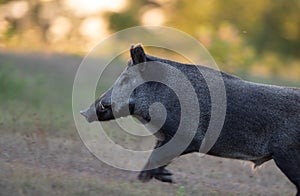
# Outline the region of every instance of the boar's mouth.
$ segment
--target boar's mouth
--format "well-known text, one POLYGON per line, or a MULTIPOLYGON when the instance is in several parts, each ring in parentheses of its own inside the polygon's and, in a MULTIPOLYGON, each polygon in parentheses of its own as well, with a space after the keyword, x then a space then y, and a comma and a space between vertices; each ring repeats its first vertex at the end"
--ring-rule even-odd
POLYGON ((125 106, 120 111, 113 113, 114 103, 106 103, 102 101, 98 101, 94 104, 92 105, 88 108, 81 111, 80 110, 80 114, 84 116, 89 123, 96 121, 105 121, 112 120, 116 118, 123 117, 134 114, 135 105, 132 99, 131 98, 129 104, 130 105, 125 106), (128 112, 128 106, 129 106, 129 115, 128 112))
POLYGON ((84 116, 89 123, 96 121, 107 121, 113 119, 114 119, 114 117, 112 113, 111 106, 112 105, 102 105, 100 102, 96 108, 94 104, 90 107, 84 110, 80 111, 80 114, 84 116))

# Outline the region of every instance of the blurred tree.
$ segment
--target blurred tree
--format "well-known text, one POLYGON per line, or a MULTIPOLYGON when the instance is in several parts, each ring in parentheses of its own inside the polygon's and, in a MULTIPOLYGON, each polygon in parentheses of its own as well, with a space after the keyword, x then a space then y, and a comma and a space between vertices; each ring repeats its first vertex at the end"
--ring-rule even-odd
POLYGON ((223 22, 227 22, 235 26, 241 35, 244 32, 248 33, 243 36, 247 43, 253 45, 256 49, 258 54, 261 54, 266 51, 271 51, 286 55, 290 55, 298 58, 300 54, 300 16, 299 12, 300 8, 300 0, 294 0, 289 1, 281 0, 272 1, 270 0, 259 1, 261 0, 255 0, 248 2, 237 0, 224 1, 220 0, 211 0, 207 1, 191 0, 190 1, 178 0, 171 9, 172 11, 169 16, 169 24, 173 25, 193 35, 197 36, 199 30, 198 26, 204 26, 208 28, 213 28, 215 32, 223 22))
POLYGON ((152 0, 154 1, 146 0, 139 1, 137 0, 130 1, 127 9, 120 13, 108 13, 107 16, 111 30, 116 31, 132 26, 140 24, 140 17, 143 7, 155 6, 161 8, 166 14, 166 24, 178 28, 198 38, 200 31, 208 29, 216 33, 222 24, 227 23, 232 24, 237 31, 237 36, 241 36, 245 41, 256 49, 258 56, 268 51, 275 52, 283 56, 286 55, 298 58, 300 54, 300 0, 294 0, 288 1, 282 0, 273 1, 269 0, 255 0, 248 2, 237 0, 224 1, 222 0, 192 0, 188 1, 182 0, 172 1, 171 6, 163 6, 165 1, 152 0))
POLYGON ((114 31, 118 31, 129 27, 136 26, 141 24, 140 17, 141 13, 139 12, 146 6, 152 6, 156 7, 160 5, 159 4, 154 2, 155 1, 147 0, 132 0, 127 3, 129 4, 125 10, 121 12, 115 13, 117 12, 109 12, 105 15, 108 20, 110 29, 114 31))
POLYGON ((109 24, 110 29, 114 31, 119 31, 126 28, 139 25, 139 22, 137 18, 132 14, 130 10, 122 13, 112 13, 108 14, 109 24))
MULTIPOLYGON (((224 65, 223 69, 234 72, 238 72, 243 75, 247 75, 248 72, 255 72, 265 76, 269 74, 276 75, 283 73, 283 65, 290 61, 295 63, 294 59, 299 59, 300 55, 300 0, 294 0, 289 1, 281 0, 254 0, 249 2, 238 0, 222 1, 224 0, 181 0, 171 1, 155 0, 149 1, 145 0, 141 1, 132 0, 129 4, 128 8, 121 13, 111 13, 109 16, 110 27, 114 32, 130 26, 140 24, 141 16, 143 11, 150 6, 159 8, 163 10, 165 17, 165 24, 169 26, 175 27, 188 33, 199 39, 210 51, 220 65, 224 65), (253 66, 257 67, 254 70, 253 66)), ((294 65, 293 70, 299 74, 296 70, 294 65)))
MULTIPOLYGON (((115 32, 129 27, 144 24, 146 20, 154 23, 161 21, 164 25, 175 27, 192 35, 203 43, 210 51, 220 64, 230 68, 233 72, 242 70, 247 72, 256 63, 255 67, 262 72, 258 67, 267 63, 268 69, 275 73, 279 73, 280 64, 286 64, 286 59, 296 62, 300 62, 300 0, 294 0, 254 0, 250 2, 238 0, 156 0, 128 0, 126 5, 123 9, 107 12, 103 9, 97 13, 81 15, 65 5, 65 1, 55 0, 28 0, 24 1, 8 0, 0 0, 0 42, 6 42, 2 45, 18 48, 27 47, 46 48, 57 50, 72 52, 77 49, 82 52, 86 48, 77 46, 88 45, 85 36, 81 34, 82 23, 90 17, 105 19, 108 24, 103 25, 103 29, 108 27, 111 31, 115 32), (49 41, 51 37, 51 30, 58 16, 68 22, 58 24, 69 24, 70 29, 64 38, 58 42, 49 41), (16 14, 20 16, 20 2, 28 4, 28 9, 22 17, 12 17, 16 14), (163 20, 155 20, 155 16, 161 15, 157 17, 163 20), (231 64, 238 64, 237 67, 231 64), (271 61, 267 59, 276 59, 271 61)), ((54 29, 59 31, 65 27, 59 25, 54 29)), ((73 1, 79 4, 80 1, 73 1)), ((87 0, 86 5, 90 5, 87 0)))
POLYGON ((9 2, 13 0, 0 0, 0 4, 4 4, 9 2))

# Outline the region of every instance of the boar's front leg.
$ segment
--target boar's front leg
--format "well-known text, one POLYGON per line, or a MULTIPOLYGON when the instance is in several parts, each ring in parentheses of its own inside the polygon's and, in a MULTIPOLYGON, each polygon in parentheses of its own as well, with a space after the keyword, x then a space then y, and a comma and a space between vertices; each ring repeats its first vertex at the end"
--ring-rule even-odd
MULTIPOLYGON (((172 159, 171 157, 165 157, 161 154, 155 153, 155 151, 153 151, 146 165, 145 166, 143 172, 142 170, 138 176, 138 179, 143 182, 147 182, 154 178, 160 181, 165 182, 171 183, 173 182, 172 177, 172 173, 168 170, 165 167, 169 164, 172 159), (152 165, 150 164, 154 164, 158 161, 161 161, 162 160, 167 161, 168 163, 164 165, 154 169, 146 170, 152 165)), ((154 148, 155 149, 165 144, 166 142, 166 140, 162 141, 157 141, 157 142, 154 148)))
POLYGON ((173 183, 172 175, 174 175, 168 170, 164 168, 168 165, 166 165, 155 169, 149 170, 147 170, 141 171, 138 177, 138 179, 142 182, 147 182, 154 178, 160 181, 164 182, 173 183))

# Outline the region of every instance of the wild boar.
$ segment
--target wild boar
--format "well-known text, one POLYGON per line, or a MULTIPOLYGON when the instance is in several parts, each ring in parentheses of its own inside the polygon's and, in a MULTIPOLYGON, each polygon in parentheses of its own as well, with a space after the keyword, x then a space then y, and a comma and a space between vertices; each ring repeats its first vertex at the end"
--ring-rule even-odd
MULTIPOLYGON (((260 84, 246 81, 232 75, 221 72, 226 91, 226 113, 223 127, 214 145, 208 150, 207 154, 220 157, 252 161, 256 167, 272 159, 281 170, 298 189, 297 196, 300 196, 300 90, 296 88, 283 87, 272 85, 260 84)), ((131 86, 138 78, 143 79, 148 73, 146 64, 152 62, 164 63, 181 71, 189 80, 194 88, 198 101, 198 107, 202 108, 197 122, 197 128, 189 144, 180 152, 162 151, 153 151, 143 171, 139 174, 138 179, 144 182, 154 178, 163 182, 172 182, 171 172, 165 168, 172 159, 178 156, 199 151, 209 124, 211 113, 211 99, 209 90, 202 73, 208 73, 213 77, 220 72, 209 67, 181 63, 148 55, 144 51, 141 45, 131 46, 130 53, 131 57, 126 68, 111 88, 98 99, 88 108, 80 112, 89 122, 98 121, 106 121, 132 114, 143 123, 148 122, 157 115, 157 121, 162 118, 159 112, 155 115, 149 115, 149 106, 158 102, 164 105, 166 114, 163 120, 164 122, 156 133, 157 139, 156 149, 168 143, 176 133, 182 116, 178 96, 167 86, 159 82, 149 81, 136 87, 126 101, 120 101, 112 98, 113 90, 118 88, 117 92, 122 93, 121 89, 131 86), (139 69, 132 70, 136 65, 140 65, 139 69), (126 107, 128 111, 124 112, 126 107)), ((167 78, 173 74, 158 70, 153 75, 163 78, 167 78)))

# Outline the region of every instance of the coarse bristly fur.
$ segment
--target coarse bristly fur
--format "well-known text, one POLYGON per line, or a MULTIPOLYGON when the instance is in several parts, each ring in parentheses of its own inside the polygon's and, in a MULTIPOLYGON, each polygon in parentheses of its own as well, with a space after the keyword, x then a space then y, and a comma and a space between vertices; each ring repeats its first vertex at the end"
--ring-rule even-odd
MULTIPOLYGON (((298 191, 297 196, 300 196, 300 90, 296 88, 283 87, 272 85, 261 84, 245 81, 237 77, 221 72, 225 87, 227 102, 227 107, 224 125, 216 142, 207 154, 221 157, 252 161, 256 167, 272 159, 281 170, 296 186, 298 191)), ((166 121, 157 133, 158 139, 155 148, 162 146, 170 140, 175 134, 180 122, 180 104, 177 96, 171 89, 162 83, 154 82, 146 82, 135 89, 130 98, 129 104, 130 114, 136 117, 143 122, 150 122, 149 106, 156 102, 160 102, 165 106, 167 113, 166 121)), ((130 51, 131 57, 128 67, 133 66, 139 63, 155 61, 164 63, 174 67, 184 73, 195 89, 201 110, 198 128, 193 140, 182 154, 198 152, 207 129, 211 115, 211 99, 208 86, 202 74, 207 72, 211 75, 216 75, 220 72, 207 67, 180 63, 147 55, 141 46, 137 45, 132 47, 130 51), (200 75, 198 69, 202 70, 200 75)), ((97 120, 102 121, 111 120, 123 115, 114 116, 112 112, 111 94, 113 88, 120 88, 120 82, 116 81, 116 83, 91 106, 89 110, 93 110, 96 105, 97 120)), ((167 164, 155 169, 146 169, 140 173, 139 179, 144 182, 154 178, 164 182, 172 182, 172 173, 165 168, 167 164)), ((149 160, 149 164, 161 159, 164 159, 163 154, 153 152, 149 160)), ((89 121, 96 118, 90 117, 93 111, 86 111, 83 115, 85 115, 89 121)), ((132 79, 132 74, 126 81, 122 81, 122 85, 128 85, 132 79)), ((122 78, 128 75, 125 70, 118 80, 124 80, 122 78)), ((170 161, 173 157, 164 157, 170 161)))

